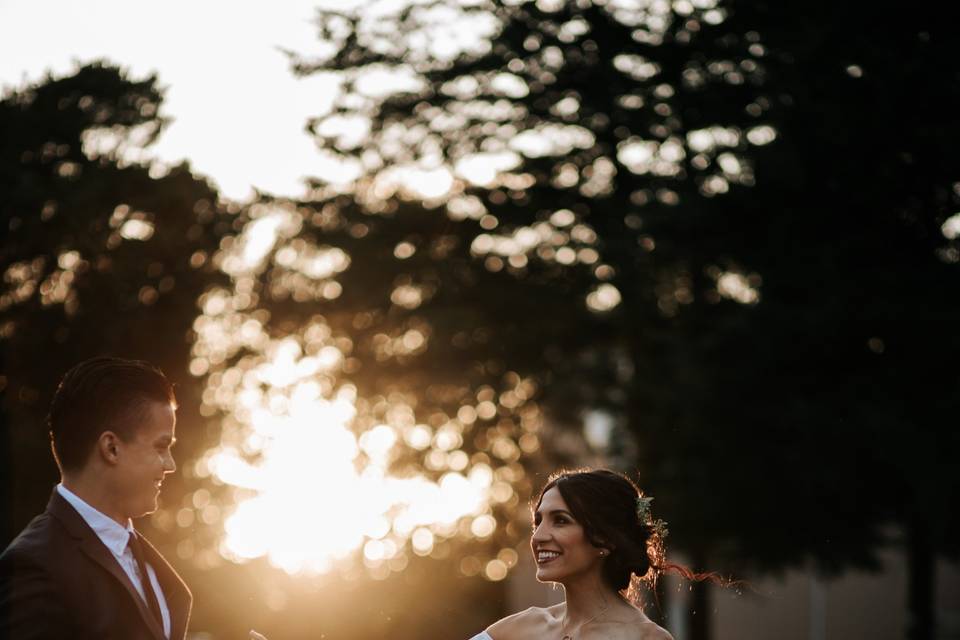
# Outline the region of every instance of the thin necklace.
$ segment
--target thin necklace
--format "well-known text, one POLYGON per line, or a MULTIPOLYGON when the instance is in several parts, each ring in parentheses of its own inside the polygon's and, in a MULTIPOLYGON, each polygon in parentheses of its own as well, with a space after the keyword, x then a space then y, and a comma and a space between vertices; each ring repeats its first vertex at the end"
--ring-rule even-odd
MULTIPOLYGON (((569 633, 564 634, 560 640, 573 640, 574 633, 579 631, 582 627, 594 621, 600 617, 605 613, 609 606, 605 600, 604 601, 602 607, 598 613, 582 623, 569 633)), ((561 627, 561 631, 566 624, 565 622, 564 622, 561 627)))

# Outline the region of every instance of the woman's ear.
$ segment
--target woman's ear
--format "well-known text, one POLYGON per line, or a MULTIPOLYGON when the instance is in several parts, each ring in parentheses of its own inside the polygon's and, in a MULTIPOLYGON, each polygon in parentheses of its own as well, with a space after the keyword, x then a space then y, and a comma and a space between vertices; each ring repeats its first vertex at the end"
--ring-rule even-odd
POLYGON ((600 550, 605 552, 604 556, 605 555, 609 555, 615 550, 616 546, 609 541, 603 538, 598 538, 592 541, 594 546, 600 550))

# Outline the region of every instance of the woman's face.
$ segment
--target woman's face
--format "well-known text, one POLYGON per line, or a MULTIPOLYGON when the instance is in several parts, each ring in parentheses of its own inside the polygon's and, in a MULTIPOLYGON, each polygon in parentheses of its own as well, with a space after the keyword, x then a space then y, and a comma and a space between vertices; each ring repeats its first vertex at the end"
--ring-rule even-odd
POLYGON ((602 549, 596 547, 587 539, 582 525, 575 520, 557 487, 551 487, 543 496, 534 518, 534 531, 531 538, 531 547, 537 566, 537 580, 543 582, 565 582, 600 569, 602 549))

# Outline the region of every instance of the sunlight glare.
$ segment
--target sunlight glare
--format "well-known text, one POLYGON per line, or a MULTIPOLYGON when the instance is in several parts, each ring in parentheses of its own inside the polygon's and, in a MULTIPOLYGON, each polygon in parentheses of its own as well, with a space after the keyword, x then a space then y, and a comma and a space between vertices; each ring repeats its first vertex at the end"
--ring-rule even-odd
MULTIPOLYGON (((354 387, 345 384, 326 398, 317 384, 310 382, 316 367, 302 365, 308 359, 295 339, 289 337, 274 344, 269 351, 270 359, 253 371, 252 379, 275 390, 286 389, 284 412, 269 410, 269 394, 247 394, 242 401, 248 408, 249 428, 254 437, 247 439, 255 455, 246 457, 238 450, 224 445, 210 453, 207 466, 217 480, 237 488, 237 506, 224 523, 226 536, 220 552, 237 562, 265 556, 272 565, 289 572, 325 573, 361 549, 367 564, 391 558, 409 541, 415 554, 428 555, 438 539, 456 534, 458 521, 487 514, 494 475, 487 465, 476 465, 466 474, 450 471, 435 481, 421 475, 400 478, 387 475, 395 447, 402 442, 395 427, 382 423, 357 436, 349 428, 356 414, 354 387)), ((406 437, 417 444, 430 445, 432 435, 424 425, 413 425, 406 437)), ((477 525, 486 533, 489 525, 477 525)))
POLYGON ((440 198, 449 192, 453 186, 454 179, 449 169, 442 167, 431 169, 410 168, 398 171, 398 177, 402 185, 414 194, 423 198, 430 199, 440 198))
POLYGON ((739 273, 733 272, 724 272, 717 280, 717 290, 722 296, 736 301, 742 304, 754 304, 758 302, 760 298, 759 292, 752 280, 756 281, 758 277, 749 278, 739 273))
MULTIPOLYGON (((361 564, 376 580, 404 569, 412 556, 449 553, 449 545, 478 540, 488 545, 504 533, 495 516, 530 489, 518 457, 537 451, 541 415, 534 400, 533 382, 512 372, 504 376, 504 391, 457 389, 462 398, 452 411, 418 414, 418 397, 400 392, 363 398, 348 377, 356 360, 352 337, 335 330, 325 317, 313 311, 296 322, 277 325, 268 309, 258 304, 258 282, 272 281, 272 286, 292 275, 291 293, 317 282, 342 286, 332 279, 349 268, 352 256, 340 248, 321 245, 300 235, 306 215, 294 202, 252 205, 240 235, 226 239, 211 260, 231 278, 232 286, 212 286, 200 296, 190 374, 206 379, 199 414, 220 423, 220 441, 191 466, 192 473, 212 481, 204 496, 195 495, 198 512, 178 510, 157 512, 176 526, 189 527, 198 520, 223 526, 211 549, 179 549, 177 553, 195 557, 199 566, 214 566, 218 558, 240 563, 260 559, 290 574, 351 573, 361 564)), ((594 243, 596 233, 560 212, 556 220, 567 223, 562 231, 545 221, 490 240, 497 250, 527 252, 544 243, 594 243)), ((373 348, 378 362, 422 353, 432 341, 431 327, 423 322, 373 335, 373 348)), ((392 292, 395 304, 414 306, 434 294, 427 285, 398 280, 392 292)), ((484 210, 477 198, 458 193, 449 203, 449 214, 473 217, 484 210)), ((415 242, 402 241, 394 249, 407 259, 419 253, 415 242)), ((425 176, 440 179, 444 190, 461 183, 446 172, 425 176)), ((83 259, 66 251, 60 258, 65 269, 83 259)), ((32 265, 21 265, 22 278, 31 277, 32 265)), ((116 215, 119 226, 129 212, 126 207, 116 215)))
POLYGON ((594 312, 605 312, 611 310, 620 304, 622 298, 619 290, 613 284, 605 283, 599 286, 586 297, 587 306, 594 312))
POLYGON ((952 240, 960 237, 960 212, 959 212, 945 220, 941 227, 941 231, 945 238, 952 240))
POLYGON ((500 172, 511 170, 520 164, 520 157, 515 152, 503 151, 495 153, 479 153, 470 155, 458 160, 455 166, 455 173, 475 185, 491 187, 495 185, 497 177, 500 172))

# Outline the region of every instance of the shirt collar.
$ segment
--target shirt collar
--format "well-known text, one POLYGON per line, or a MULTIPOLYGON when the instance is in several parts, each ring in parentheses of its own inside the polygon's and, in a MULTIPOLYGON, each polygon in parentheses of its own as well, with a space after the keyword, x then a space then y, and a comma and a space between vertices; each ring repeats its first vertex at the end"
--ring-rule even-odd
POLYGON ((59 493, 79 514, 108 549, 118 558, 123 554, 128 545, 130 533, 134 531, 132 523, 128 518, 126 527, 122 526, 114 520, 93 507, 60 483, 56 488, 59 493))

